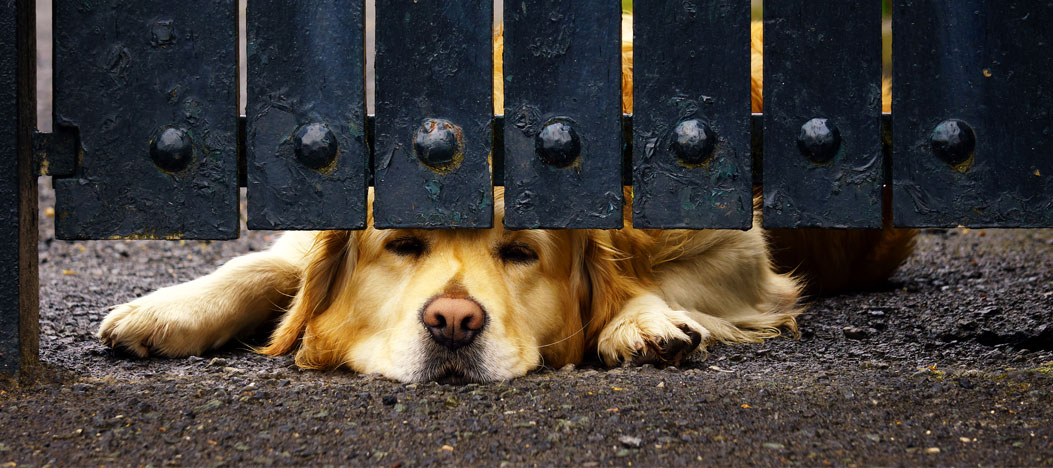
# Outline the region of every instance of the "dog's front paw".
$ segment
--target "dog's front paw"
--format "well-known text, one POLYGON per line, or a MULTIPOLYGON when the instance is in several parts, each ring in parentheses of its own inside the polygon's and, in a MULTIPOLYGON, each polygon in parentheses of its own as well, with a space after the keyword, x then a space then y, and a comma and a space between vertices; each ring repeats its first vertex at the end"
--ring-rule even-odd
POLYGON ((140 357, 152 355, 175 357, 201 354, 211 348, 219 339, 215 329, 209 329, 205 320, 203 311, 195 309, 202 306, 192 297, 185 297, 179 286, 163 289, 128 303, 115 306, 103 320, 97 335, 105 345, 128 351, 140 357))
POLYGON ((612 319, 601 331, 597 346, 600 357, 609 367, 625 362, 633 365, 654 364, 659 366, 668 365, 677 365, 699 348, 700 344, 709 339, 710 332, 693 320, 682 311, 672 310, 662 299, 652 295, 631 299, 619 314, 612 319))

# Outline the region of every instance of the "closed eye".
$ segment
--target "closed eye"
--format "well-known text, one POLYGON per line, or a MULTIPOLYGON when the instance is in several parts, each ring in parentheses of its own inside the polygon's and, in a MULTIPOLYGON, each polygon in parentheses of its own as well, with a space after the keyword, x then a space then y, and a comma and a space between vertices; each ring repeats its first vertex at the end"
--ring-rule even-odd
POLYGON ((502 244, 497 251, 499 257, 504 263, 523 264, 529 264, 538 261, 538 254, 529 246, 525 244, 516 242, 502 244))
POLYGON ((413 236, 407 236, 394 239, 385 245, 385 249, 390 252, 400 256, 409 256, 418 257, 424 254, 427 250, 427 243, 421 238, 413 236))

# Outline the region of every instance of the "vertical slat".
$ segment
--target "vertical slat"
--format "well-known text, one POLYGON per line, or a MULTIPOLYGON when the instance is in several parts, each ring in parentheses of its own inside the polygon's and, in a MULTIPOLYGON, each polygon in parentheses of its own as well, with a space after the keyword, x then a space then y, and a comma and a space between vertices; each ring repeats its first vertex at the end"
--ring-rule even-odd
POLYGON ((1033 227, 1053 225, 1053 26, 1053 2, 1046 0, 896 0, 893 12, 893 120, 893 147, 894 223, 899 226, 1033 227))
POLYGON ((0 233, 0 264, 5 265, 6 273, 0 279, 0 379, 27 379, 37 358, 38 346, 37 207, 36 177, 32 151, 32 132, 35 126, 35 2, 31 0, 0 2, 0 115, 4 116, 0 123, 0 206, 5 214, 0 233))
POLYGON ((238 120, 237 85, 237 9, 235 0, 183 3, 160 0, 115 0, 107 2, 54 1, 54 98, 56 127, 75 127, 80 139, 73 176, 53 179, 56 191, 56 236, 69 239, 124 237, 141 238, 235 238, 238 234, 238 207, 236 141, 238 120))
POLYGON ((376 10, 376 128, 374 221, 378 228, 491 227, 493 222, 493 192, 490 175, 492 100, 492 5, 490 1, 390 0, 378 2, 376 10))
POLYGON ((880 1, 854 2, 806 0, 769 2, 764 5, 764 144, 763 177, 764 201, 763 223, 766 228, 825 227, 877 228, 881 226, 881 187, 883 179, 880 123, 881 101, 881 22, 880 1))
POLYGON ((748 76, 750 68, 750 6, 748 2, 733 0, 639 3, 634 13, 634 52, 633 225, 638 228, 749 228, 752 224, 752 188, 750 142, 750 92, 748 76))
POLYGON ((504 18, 505 160, 505 226, 513 228, 621 228, 623 198, 621 184, 620 11, 619 2, 566 2, 555 0, 518 0, 504 3, 504 18))
MULTIPOLYGON (((0 161, 3 177, 0 181, 0 202, 6 215, 3 222, 4 241, 0 250, 0 260, 5 265, 18 265, 19 242, 17 229, 20 198, 18 179, 18 119, 10 116, 18 116, 18 39, 18 6, 10 2, 0 3, 0 115, 5 116, 0 122, 0 161)), ((11 276, 5 275, 0 282, 0 356, 0 375, 15 376, 19 370, 21 342, 19 322, 18 274, 11 276)))
POLYGON ((248 42, 248 104, 247 108, 248 194, 248 227, 252 229, 354 229, 365 227, 368 153, 365 139, 365 120, 363 62, 364 21, 362 0, 324 0, 308 2, 291 2, 283 0, 249 0, 247 16, 248 42))

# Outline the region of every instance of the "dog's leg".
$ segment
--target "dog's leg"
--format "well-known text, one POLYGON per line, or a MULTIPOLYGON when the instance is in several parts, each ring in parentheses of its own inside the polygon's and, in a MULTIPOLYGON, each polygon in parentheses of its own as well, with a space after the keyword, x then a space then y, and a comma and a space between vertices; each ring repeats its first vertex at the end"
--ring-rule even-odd
POLYGON ((656 277, 659 295, 674 308, 684 310, 688 316, 710 332, 710 341, 729 343, 757 342, 780 335, 783 327, 796 334, 796 317, 801 311, 798 301, 800 286, 796 280, 788 275, 778 274, 772 270, 759 232, 745 232, 721 233, 722 241, 709 244, 706 249, 664 264, 657 268, 656 277))
POLYGON ((799 285, 791 277, 775 273, 770 266, 763 237, 758 229, 749 232, 718 231, 683 233, 663 233, 649 253, 636 255, 652 261, 653 283, 648 293, 634 295, 614 314, 598 336, 597 349, 605 363, 630 362, 676 363, 702 343, 723 342, 755 342, 779 335, 781 327, 796 332, 795 316, 800 312, 797 303, 799 285))
POLYGON ((223 344, 240 333, 251 330, 272 316, 274 311, 286 306, 299 285, 303 259, 314 238, 312 232, 292 232, 284 234, 269 250, 234 258, 212 273, 192 281, 160 289, 150 294, 114 307, 101 324, 98 336, 108 346, 122 348, 142 357, 156 355, 175 357, 200 354, 223 344))
POLYGON ((629 299, 618 313, 614 315, 601 332, 597 344, 597 350, 599 355, 607 365, 612 366, 622 362, 640 365, 649 363, 656 364, 677 364, 696 350, 701 343, 709 340, 710 332, 690 317, 685 311, 673 309, 665 300, 652 292, 629 299))

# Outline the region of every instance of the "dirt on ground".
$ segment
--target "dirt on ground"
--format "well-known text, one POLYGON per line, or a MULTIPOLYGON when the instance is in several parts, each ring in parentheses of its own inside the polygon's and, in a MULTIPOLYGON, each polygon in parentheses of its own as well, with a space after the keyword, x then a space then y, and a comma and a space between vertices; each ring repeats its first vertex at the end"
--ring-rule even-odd
POLYGON ((714 346, 705 361, 690 361, 678 369, 581 367, 541 370, 507 383, 484 385, 399 384, 374 375, 299 370, 290 359, 253 355, 244 343, 188 359, 138 359, 106 349, 93 335, 109 306, 208 272, 230 257, 266 247, 274 233, 244 231, 241 240, 225 242, 137 241, 64 242, 53 239, 53 195, 42 178, 40 245, 42 378, 36 385, 0 389, 0 467, 116 465, 256 466, 321 465, 413 466, 434 464, 622 466, 714 465, 719 466, 792 465, 1053 466, 1053 230, 929 230, 920 235, 917 252, 881 290, 817 299, 800 319, 801 339, 778 338, 759 345, 714 346))

